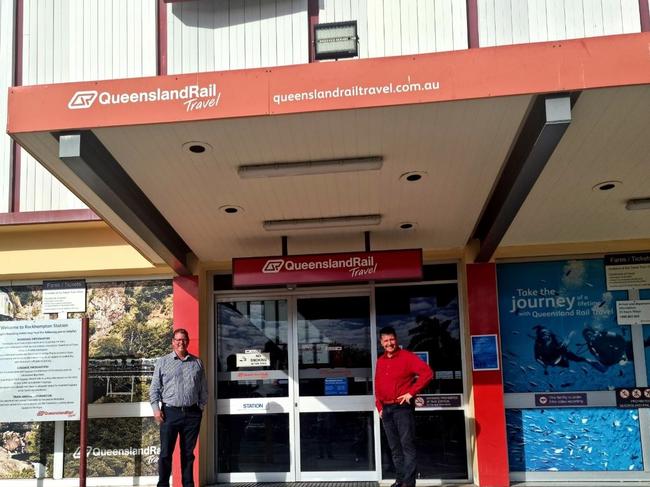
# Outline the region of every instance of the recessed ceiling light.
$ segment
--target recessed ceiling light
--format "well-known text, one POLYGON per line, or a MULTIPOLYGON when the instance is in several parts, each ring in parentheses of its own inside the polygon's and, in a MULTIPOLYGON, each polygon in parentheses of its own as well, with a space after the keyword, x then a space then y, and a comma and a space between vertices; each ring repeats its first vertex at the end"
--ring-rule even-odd
POLYGON ((407 231, 408 230, 413 230, 417 227, 417 223, 413 222, 401 222, 403 223, 399 223, 398 228, 401 230, 407 231))
POLYGON ((401 175, 399 179, 404 182, 414 182, 419 181, 426 176, 426 172, 416 171, 411 171, 413 172, 408 172, 401 175))
POLYGON ((614 180, 610 181, 606 181, 596 184, 592 189, 592 190, 597 191, 609 191, 614 189, 622 184, 622 182, 614 180))
POLYGON ((191 141, 183 144, 182 146, 185 151, 189 152, 194 155, 203 154, 212 150, 212 146, 205 142, 195 141, 191 141))
POLYGON ((233 205, 225 205, 218 208, 222 212, 230 215, 243 212, 243 208, 239 206, 233 205))

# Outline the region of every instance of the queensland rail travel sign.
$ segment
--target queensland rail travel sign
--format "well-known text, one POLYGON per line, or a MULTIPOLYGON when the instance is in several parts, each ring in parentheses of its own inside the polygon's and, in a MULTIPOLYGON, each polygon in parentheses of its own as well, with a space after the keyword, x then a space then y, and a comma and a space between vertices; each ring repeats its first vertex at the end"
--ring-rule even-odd
POLYGON ((244 258, 233 259, 233 287, 242 287, 343 282, 357 282, 399 280, 422 280, 422 249, 400 250, 287 256, 244 258))

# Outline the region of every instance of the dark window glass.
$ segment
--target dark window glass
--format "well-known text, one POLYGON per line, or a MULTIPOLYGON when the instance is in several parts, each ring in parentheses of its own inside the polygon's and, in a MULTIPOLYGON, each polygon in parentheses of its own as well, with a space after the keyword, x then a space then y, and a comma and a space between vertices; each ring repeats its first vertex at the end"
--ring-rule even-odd
POLYGON ((457 264, 435 264, 433 265, 427 265, 423 266, 423 281, 432 281, 453 280, 457 280, 457 264))
MULTIPOLYGON (((384 287, 376 288, 377 332, 378 339, 380 329, 385 326, 391 326, 395 329, 400 347, 416 352, 422 352, 421 356, 427 360, 434 373, 434 379, 420 394, 451 393, 463 393, 458 291, 456 284, 427 285, 384 287)), ((384 351, 378 346, 378 355, 384 351)))
POLYGON ((298 317, 297 322, 298 334, 299 374, 300 396, 348 395, 365 395, 372 394, 372 377, 370 343, 369 297, 346 297, 303 299, 297 301, 298 317))
MULTIPOLYGON (((415 413, 418 478, 463 479, 468 479, 467 460, 467 455, 464 412, 459 410, 452 411, 423 411, 415 413)), ((395 478, 395 472, 385 435, 382 427, 381 438, 382 464, 382 472, 383 478, 395 478)))
POLYGON ((232 275, 228 274, 218 274, 214 276, 213 282, 215 290, 232 290, 232 275))
POLYGON ((219 398, 273 397, 286 397, 288 393, 288 362, 287 339, 288 334, 287 305, 286 300, 267 300, 265 301, 246 301, 217 304, 217 377, 218 381, 217 392, 219 398), (263 354, 265 358, 262 363, 267 365, 243 366, 244 360, 255 353, 263 354))
POLYGON ((375 469, 372 412, 347 412, 343 413, 300 413, 301 471, 370 471, 375 469))
POLYGON ((218 469, 219 473, 250 472, 286 472, 290 471, 289 418, 288 414, 264 414, 260 415, 219 415, 217 419, 218 469))

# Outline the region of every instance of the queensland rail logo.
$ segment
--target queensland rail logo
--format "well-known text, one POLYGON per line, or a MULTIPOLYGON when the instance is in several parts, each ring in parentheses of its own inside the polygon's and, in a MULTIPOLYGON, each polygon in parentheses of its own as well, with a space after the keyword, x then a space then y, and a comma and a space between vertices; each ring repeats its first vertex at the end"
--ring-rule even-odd
POLYGON ((272 259, 265 262, 262 272, 267 274, 270 273, 277 273, 281 271, 284 265, 284 261, 277 259, 272 259))
POLYGON ((68 103, 68 108, 72 110, 90 108, 93 104, 97 97, 98 92, 93 90, 91 91, 78 91, 73 95, 68 103))
POLYGON ((67 106, 72 110, 87 109, 92 107, 96 101, 101 105, 136 105, 144 103, 170 101, 178 100, 185 108, 186 112, 191 112, 204 109, 215 108, 219 105, 221 94, 217 89, 216 83, 210 83, 206 85, 193 84, 177 89, 168 89, 158 88, 154 90, 113 92, 107 90, 99 92, 94 90, 80 91, 75 92, 70 99, 67 106))

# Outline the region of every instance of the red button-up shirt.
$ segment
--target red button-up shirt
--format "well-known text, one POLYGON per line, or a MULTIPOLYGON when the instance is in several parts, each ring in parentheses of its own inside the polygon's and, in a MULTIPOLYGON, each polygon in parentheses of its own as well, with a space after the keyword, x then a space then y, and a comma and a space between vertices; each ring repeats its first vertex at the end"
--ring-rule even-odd
POLYGON ((389 358, 385 353, 378 358, 375 374, 375 399, 377 410, 381 412, 384 404, 395 403, 399 396, 409 393, 414 396, 427 385, 433 377, 433 372, 429 366, 411 351, 400 349, 389 358))

